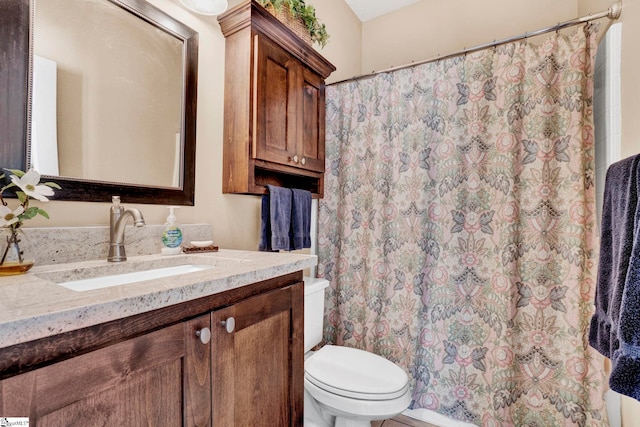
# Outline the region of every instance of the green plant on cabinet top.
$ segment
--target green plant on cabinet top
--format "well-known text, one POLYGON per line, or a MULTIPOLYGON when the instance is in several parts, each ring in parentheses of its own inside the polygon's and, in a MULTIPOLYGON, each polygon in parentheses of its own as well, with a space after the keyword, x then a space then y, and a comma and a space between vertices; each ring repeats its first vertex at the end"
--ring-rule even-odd
POLYGON ((280 11, 285 6, 287 7, 293 18, 300 18, 309 32, 312 41, 319 44, 322 47, 326 46, 330 35, 327 33, 325 24, 321 23, 316 16, 316 12, 314 6, 305 3, 305 0, 257 0, 264 7, 271 5, 275 10, 280 11))

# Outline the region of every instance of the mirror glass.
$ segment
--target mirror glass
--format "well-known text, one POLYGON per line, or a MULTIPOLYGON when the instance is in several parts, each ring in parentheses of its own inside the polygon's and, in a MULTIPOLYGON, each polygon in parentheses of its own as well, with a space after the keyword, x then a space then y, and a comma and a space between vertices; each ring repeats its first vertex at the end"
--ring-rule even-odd
POLYGON ((34 168, 43 174, 103 181, 117 181, 179 188, 181 139, 182 59, 183 42, 153 25, 145 25, 141 19, 122 8, 106 1, 40 0, 36 4, 34 24, 31 160, 34 168))
POLYGON ((195 93, 197 58, 197 33, 142 0, 33 0, 32 9, 33 29, 31 71, 31 123, 29 139, 28 165, 59 182, 63 189, 59 198, 67 200, 92 200, 109 201, 111 195, 119 194, 124 202, 193 204, 193 191, 195 151, 195 93))

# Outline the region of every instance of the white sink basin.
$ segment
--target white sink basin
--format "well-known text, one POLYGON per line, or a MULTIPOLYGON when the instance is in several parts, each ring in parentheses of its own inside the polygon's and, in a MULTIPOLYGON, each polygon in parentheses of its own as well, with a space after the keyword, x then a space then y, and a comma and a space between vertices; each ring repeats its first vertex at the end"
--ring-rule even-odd
POLYGON ((147 270, 101 276, 68 281, 57 283, 61 286, 76 291, 86 291, 121 285, 162 278, 200 271, 213 268, 213 265, 199 264, 184 264, 181 265, 157 268, 147 270))

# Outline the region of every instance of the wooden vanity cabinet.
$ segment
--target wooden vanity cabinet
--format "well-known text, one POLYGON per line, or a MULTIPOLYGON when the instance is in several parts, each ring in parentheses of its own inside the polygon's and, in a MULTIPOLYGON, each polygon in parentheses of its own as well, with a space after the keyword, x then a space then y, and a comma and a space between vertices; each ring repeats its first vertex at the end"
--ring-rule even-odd
POLYGON ((191 335, 193 331, 209 326, 208 315, 184 322, 16 376, 3 380, 0 384, 1 398, 0 413, 6 416, 30 417, 30 425, 39 426, 129 426, 210 426, 210 357, 210 351, 191 335))
POLYGON ((322 197, 325 153, 325 80, 336 68, 284 25, 253 0, 235 7, 218 18, 226 43, 223 167, 223 193, 265 194, 265 184, 308 189, 317 197, 322 197))
POLYGON ((214 418, 220 426, 282 427, 303 425, 303 408, 301 399, 304 395, 303 383, 304 367, 303 323, 302 304, 293 303, 304 299, 304 290, 301 284, 254 297, 224 309, 212 312, 212 324, 217 331, 213 335, 213 397, 212 401, 214 418), (235 322, 233 331, 229 332, 225 329, 231 317, 235 322))
POLYGON ((102 325, 0 350, 3 378, 0 382, 0 416, 30 417, 30 426, 88 426, 107 425, 138 426, 242 426, 289 427, 302 425, 303 395, 303 306, 304 292, 300 272, 209 297, 102 325), (118 332, 126 338, 114 343, 109 343, 118 332), (17 375, 6 376, 12 370, 21 371, 17 375))

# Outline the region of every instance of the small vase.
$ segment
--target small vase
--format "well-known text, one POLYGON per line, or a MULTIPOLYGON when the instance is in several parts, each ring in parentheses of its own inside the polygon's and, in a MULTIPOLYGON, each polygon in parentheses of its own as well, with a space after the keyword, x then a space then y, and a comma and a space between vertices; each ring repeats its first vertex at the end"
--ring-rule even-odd
POLYGON ((18 230, 10 227, 9 233, 6 237, 6 242, 3 248, 0 259, 0 276, 22 274, 28 271, 34 264, 34 260, 25 260, 23 251, 20 247, 19 243, 21 241, 18 236, 18 230))

